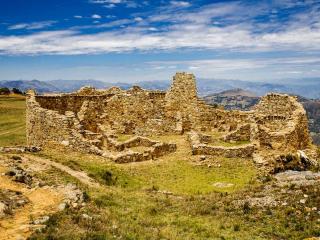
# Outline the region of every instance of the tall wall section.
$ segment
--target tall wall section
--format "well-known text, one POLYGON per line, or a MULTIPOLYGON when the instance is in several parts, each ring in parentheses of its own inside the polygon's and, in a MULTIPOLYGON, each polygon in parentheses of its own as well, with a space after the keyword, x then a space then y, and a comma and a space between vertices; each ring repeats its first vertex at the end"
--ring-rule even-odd
POLYGON ((257 133, 255 137, 260 144, 260 148, 270 149, 274 149, 282 151, 293 151, 299 149, 304 149, 310 147, 311 143, 311 140, 308 129, 308 122, 306 112, 301 104, 297 100, 296 98, 285 94, 270 93, 261 99, 261 100, 254 110, 254 120, 257 133))
POLYGON ((165 97, 165 116, 168 122, 174 124, 177 132, 189 131, 191 129, 196 127, 199 122, 199 118, 200 114, 198 106, 198 101, 196 84, 194 75, 182 72, 183 73, 178 73, 173 77, 173 81, 171 86, 165 97))

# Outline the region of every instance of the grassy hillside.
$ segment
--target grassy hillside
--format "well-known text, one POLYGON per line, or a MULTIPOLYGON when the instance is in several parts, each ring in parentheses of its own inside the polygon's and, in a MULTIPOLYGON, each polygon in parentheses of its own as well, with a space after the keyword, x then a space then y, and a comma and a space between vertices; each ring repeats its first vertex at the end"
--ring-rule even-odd
POLYGON ((12 95, 8 96, 0 96, 0 146, 24 145, 26 141, 25 134, 25 97, 17 95, 12 95))

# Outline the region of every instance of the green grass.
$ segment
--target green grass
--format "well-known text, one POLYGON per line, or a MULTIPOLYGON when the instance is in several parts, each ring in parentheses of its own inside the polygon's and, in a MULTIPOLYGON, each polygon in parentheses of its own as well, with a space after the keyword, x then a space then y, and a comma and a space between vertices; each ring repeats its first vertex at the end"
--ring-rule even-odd
POLYGON ((242 141, 230 142, 226 142, 221 140, 217 140, 216 142, 210 144, 210 145, 217 146, 230 147, 234 147, 248 144, 251 142, 249 141, 242 141))
POLYGON ((110 172, 116 181, 112 181, 116 185, 133 190, 142 190, 155 188, 159 190, 172 192, 175 194, 189 195, 198 194, 206 194, 212 192, 233 192, 243 189, 256 175, 256 168, 250 159, 242 159, 215 158, 216 165, 221 167, 196 166, 192 161, 198 157, 191 155, 189 144, 185 136, 159 136, 154 138, 158 140, 165 141, 171 140, 177 143, 178 147, 177 151, 154 161, 126 164, 116 164, 101 157, 88 154, 73 152, 63 148, 56 150, 49 148, 39 154, 43 156, 62 163, 76 170, 83 170, 102 183, 105 183, 106 171, 110 172), (216 183, 225 183, 233 185, 228 187, 218 187, 214 185, 216 183))
POLYGON ((25 129, 25 98, 21 96, 0 96, 0 146, 24 145, 26 144, 25 129))
POLYGON ((216 146, 230 147, 234 147, 243 145, 248 144, 251 142, 249 141, 242 141, 230 142, 226 142, 222 140, 221 139, 222 135, 223 137, 223 133, 216 131, 208 131, 204 133, 213 137, 213 142, 211 143, 209 143, 209 145, 216 146))
POLYGON ((175 138, 182 149, 175 154, 170 154, 155 161, 127 164, 116 164, 106 160, 101 157, 69 151, 65 148, 57 149, 48 149, 36 155, 60 162, 72 168, 86 172, 106 187, 86 190, 91 200, 81 212, 70 210, 54 215, 55 222, 49 226, 44 234, 35 234, 33 239, 171 239, 216 239, 224 235, 239 238, 244 235, 249 239, 250 234, 242 230, 234 231, 234 218, 219 216, 209 213, 220 206, 215 203, 228 193, 240 192, 246 188, 256 174, 254 166, 248 161, 237 159, 220 159, 221 167, 217 169, 193 165, 190 158, 185 158, 189 154, 181 143, 187 143, 183 137, 179 136, 175 138), (217 181, 222 182, 235 183, 234 187, 225 189, 215 188, 212 184, 217 181), (92 223, 81 220, 81 213, 86 213, 91 216, 95 216, 92 223), (220 228, 220 224, 225 221, 231 224, 225 224, 224 234, 220 228), (168 196, 159 191, 173 192, 173 195, 168 196))
POLYGON ((117 140, 120 142, 124 142, 132 138, 133 136, 134 138, 134 135, 126 134, 121 134, 117 135, 117 140))
POLYGON ((145 184, 145 186, 151 186, 163 191, 169 191, 178 194, 186 194, 190 195, 197 194, 206 194, 212 192, 230 192, 239 190, 246 186, 255 175, 255 170, 252 163, 247 160, 239 159, 223 159, 221 158, 219 162, 221 167, 195 166, 191 165, 187 160, 165 161, 153 162, 149 164, 126 166, 122 166, 130 175, 135 177, 145 184), (213 183, 230 183, 234 185, 231 187, 215 187, 213 183))
MULTIPOLYGON (((52 216, 47 229, 42 233, 34 234, 31 239, 302 239, 309 236, 318 236, 320 232, 319 224, 316 224, 317 212, 310 214, 298 203, 299 198, 295 197, 287 200, 289 206, 281 206, 270 209, 261 209, 249 208, 245 211, 243 206, 235 206, 232 202, 236 199, 245 199, 259 192, 262 188, 255 184, 231 193, 221 193, 213 192, 205 194, 175 195, 167 195, 141 188, 140 182, 136 187, 126 187, 122 185, 114 185, 103 188, 86 190, 91 199, 83 209, 77 210, 70 209, 52 216), (94 218, 90 222, 81 218, 83 212, 94 218), (307 214, 311 221, 304 221, 307 214)), ((315 206, 319 200, 319 185, 316 189, 303 190, 302 194, 308 194, 313 201, 308 202, 309 206, 315 206)), ((124 173, 114 171, 115 175, 124 173)))

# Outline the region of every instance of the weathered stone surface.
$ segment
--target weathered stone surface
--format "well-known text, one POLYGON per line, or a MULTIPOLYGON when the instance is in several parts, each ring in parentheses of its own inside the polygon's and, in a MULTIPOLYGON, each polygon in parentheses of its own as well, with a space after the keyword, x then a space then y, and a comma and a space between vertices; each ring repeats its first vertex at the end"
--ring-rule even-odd
POLYGON ((33 152, 37 152, 41 151, 41 148, 40 147, 32 146, 22 146, 18 147, 0 147, 0 153, 18 153, 33 152))
POLYGON ((319 165, 317 161, 308 158, 304 152, 300 150, 299 150, 295 153, 283 154, 276 157, 274 161, 274 165, 273 172, 275 173, 282 172, 287 170, 304 171, 312 168, 316 169, 319 165))
POLYGON ((275 174, 275 178, 277 181, 277 185, 281 186, 290 185, 294 185, 299 187, 302 186, 307 186, 311 185, 318 184, 320 183, 320 172, 302 171, 297 171, 289 170, 287 171, 275 174))

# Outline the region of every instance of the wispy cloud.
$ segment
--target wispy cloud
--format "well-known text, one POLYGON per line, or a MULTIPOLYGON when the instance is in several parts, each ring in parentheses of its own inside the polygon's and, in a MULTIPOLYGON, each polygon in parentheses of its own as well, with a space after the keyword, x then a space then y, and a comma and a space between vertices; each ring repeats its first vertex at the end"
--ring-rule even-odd
POLYGON ((9 26, 8 29, 9 30, 16 30, 23 29, 32 30, 41 29, 52 26, 52 25, 56 23, 56 21, 44 21, 40 22, 24 23, 21 23, 9 26))
POLYGON ((311 56, 309 57, 289 57, 267 58, 247 58, 209 59, 194 60, 172 61, 153 61, 146 63, 152 67, 157 67, 168 68, 173 65, 178 66, 184 66, 190 69, 213 69, 218 72, 219 71, 223 72, 227 70, 240 70, 249 69, 266 68, 278 66, 285 67, 295 68, 300 66, 304 66, 307 64, 311 66, 320 66, 320 57, 311 56))
POLYGON ((104 4, 108 3, 113 4, 118 4, 124 2, 121 0, 91 0, 88 2, 98 4, 104 4))
POLYGON ((139 6, 139 4, 137 2, 129 0, 90 0, 89 3, 98 4, 99 4, 103 5, 104 8, 110 8, 108 9, 114 8, 120 4, 126 6, 128 8, 135 8, 139 6))
POLYGON ((172 72, 169 67, 174 66, 180 70, 189 70, 195 73, 198 77, 209 78, 213 76, 217 78, 233 79, 252 80, 254 81, 259 80, 264 80, 278 78, 301 77, 318 77, 317 73, 320 73, 320 57, 314 56, 307 57, 303 56, 299 57, 288 57, 262 58, 260 57, 234 58, 210 59, 175 61, 170 60, 166 61, 155 61, 147 62, 146 64, 149 68, 158 70, 160 69, 165 72, 172 72), (310 70, 311 67, 314 71, 310 70))

